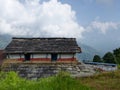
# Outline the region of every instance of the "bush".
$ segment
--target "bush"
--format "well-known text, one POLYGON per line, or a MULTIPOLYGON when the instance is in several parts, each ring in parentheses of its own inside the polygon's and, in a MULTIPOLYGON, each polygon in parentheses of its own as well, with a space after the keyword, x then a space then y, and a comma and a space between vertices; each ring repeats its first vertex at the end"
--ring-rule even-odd
POLYGON ((91 90, 90 88, 85 86, 80 83, 75 79, 71 77, 70 78, 70 74, 65 72, 61 72, 57 75, 52 77, 44 78, 42 78, 36 81, 32 80, 27 80, 19 77, 15 72, 11 72, 5 73, 6 72, 1 72, 0 75, 0 90, 91 90))
POLYGON ((117 65, 119 70, 120 70, 120 64, 117 65))

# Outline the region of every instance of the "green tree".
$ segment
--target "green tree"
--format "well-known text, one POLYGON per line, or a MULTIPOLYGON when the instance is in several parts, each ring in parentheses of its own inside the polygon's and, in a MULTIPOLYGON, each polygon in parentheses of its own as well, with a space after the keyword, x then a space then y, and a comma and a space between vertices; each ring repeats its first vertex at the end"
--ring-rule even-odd
POLYGON ((95 55, 93 59, 93 62, 102 62, 102 61, 99 55, 95 55))
POLYGON ((120 63, 120 48, 116 48, 118 49, 113 50, 113 54, 115 55, 116 61, 119 65, 120 63))
POLYGON ((115 58, 115 57, 111 52, 107 52, 103 57, 103 61, 106 63, 116 63, 115 58))

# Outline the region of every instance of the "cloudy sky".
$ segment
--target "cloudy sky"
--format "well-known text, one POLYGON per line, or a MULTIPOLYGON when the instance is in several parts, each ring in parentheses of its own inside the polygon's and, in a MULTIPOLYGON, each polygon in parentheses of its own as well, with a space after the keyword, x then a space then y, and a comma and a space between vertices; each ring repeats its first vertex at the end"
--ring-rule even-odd
POLYGON ((120 4, 120 0, 0 0, 0 35, 8 34, 14 36, 44 37, 75 37, 80 42, 88 45, 93 47, 98 50, 106 52, 107 51, 120 47, 120 4))

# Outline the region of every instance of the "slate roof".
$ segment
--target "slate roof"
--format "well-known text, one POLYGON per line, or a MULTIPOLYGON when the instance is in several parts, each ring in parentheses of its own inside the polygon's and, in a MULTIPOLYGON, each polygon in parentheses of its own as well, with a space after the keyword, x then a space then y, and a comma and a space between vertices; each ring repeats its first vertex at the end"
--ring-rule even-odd
POLYGON ((8 53, 79 53, 81 52, 81 48, 78 45, 75 38, 20 38, 14 37, 10 43, 5 49, 5 52, 8 53))

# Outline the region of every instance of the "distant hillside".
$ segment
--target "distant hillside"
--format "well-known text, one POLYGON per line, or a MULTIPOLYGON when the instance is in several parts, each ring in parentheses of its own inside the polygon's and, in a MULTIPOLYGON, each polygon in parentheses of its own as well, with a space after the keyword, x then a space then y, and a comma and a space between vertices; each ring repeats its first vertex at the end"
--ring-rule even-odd
POLYGON ((0 49, 4 49, 9 42, 10 42, 11 38, 11 36, 7 35, 0 35, 0 49))
MULTIPOLYGON (((94 55, 96 54, 101 56, 102 54, 93 48, 89 46, 82 44, 78 42, 78 43, 82 50, 82 54, 81 52, 78 56, 79 60, 92 60, 94 55)), ((0 49, 4 49, 11 40, 11 36, 7 35, 0 35, 0 49)))
POLYGON ((79 44, 80 48, 81 46, 82 51, 83 52, 79 54, 78 57, 80 60, 89 60, 87 61, 91 60, 90 61, 93 59, 94 55, 97 55, 95 54, 102 56, 103 54, 95 49, 91 47, 84 44, 79 44))

